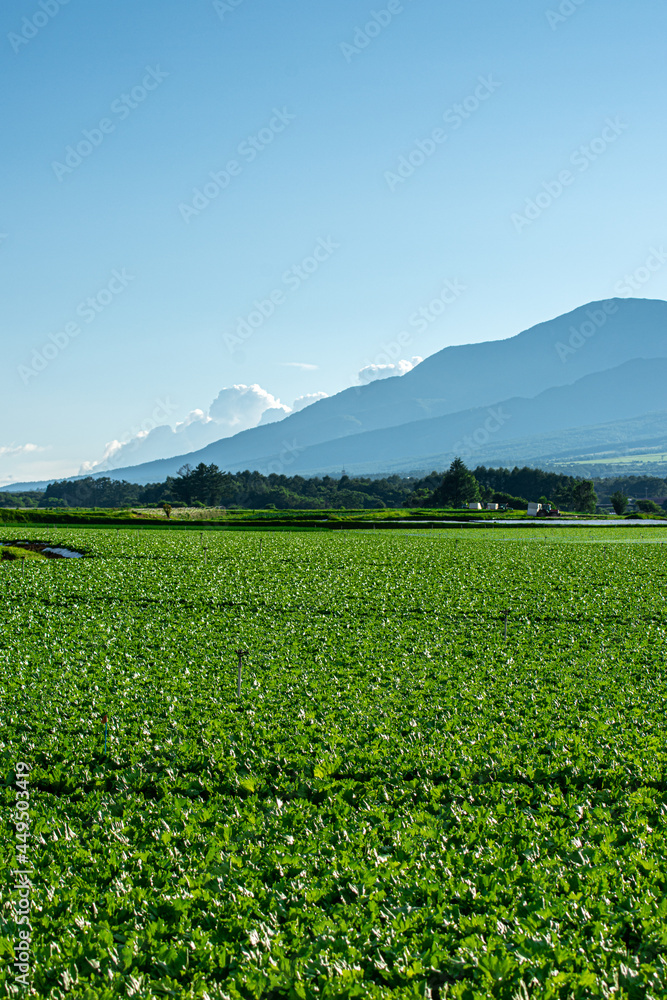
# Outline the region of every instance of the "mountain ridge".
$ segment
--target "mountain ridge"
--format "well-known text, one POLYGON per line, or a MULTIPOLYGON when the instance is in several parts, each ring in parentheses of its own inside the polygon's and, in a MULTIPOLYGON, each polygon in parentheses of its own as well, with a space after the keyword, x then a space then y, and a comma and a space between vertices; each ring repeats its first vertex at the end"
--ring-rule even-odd
POLYGON ((636 357, 667 357, 667 301, 643 299, 614 299, 588 304, 506 339, 444 348, 401 377, 382 380, 360 387, 348 388, 274 424, 248 430, 181 456, 112 471, 114 478, 132 478, 140 467, 144 481, 155 481, 176 473, 183 464, 213 463, 223 467, 280 466, 291 456, 284 454, 295 443, 299 449, 381 428, 394 427, 431 417, 487 405, 516 396, 532 397, 547 388, 572 383, 585 375, 610 368, 636 357))
POLYGON ((529 448, 531 437, 596 427, 666 410, 667 358, 661 359, 634 359, 616 368, 586 376, 571 385, 552 387, 534 397, 513 397, 476 408, 338 439, 301 449, 285 464, 290 474, 316 475, 342 468, 357 474, 385 470, 397 471, 433 461, 444 468, 457 454, 469 464, 476 464, 501 446, 506 446, 514 440, 521 440, 529 448), (526 427, 539 427, 539 435, 526 434, 526 427), (591 412, 598 418, 595 424, 590 422, 591 412))
MULTIPOLYGON (((421 421, 459 414, 514 398, 531 399, 548 390, 575 384, 587 376, 614 369, 632 360, 667 359, 667 301, 643 299, 614 299, 592 302, 505 339, 447 347, 429 357, 403 376, 385 379, 346 389, 274 423, 246 430, 189 453, 92 474, 143 483, 163 480, 185 464, 212 463, 230 470, 254 468, 291 472, 302 465, 295 456, 321 445, 323 453, 340 454, 332 444, 377 431, 402 428, 421 421)), ((29 488, 30 484, 9 484, 1 489, 29 488)))

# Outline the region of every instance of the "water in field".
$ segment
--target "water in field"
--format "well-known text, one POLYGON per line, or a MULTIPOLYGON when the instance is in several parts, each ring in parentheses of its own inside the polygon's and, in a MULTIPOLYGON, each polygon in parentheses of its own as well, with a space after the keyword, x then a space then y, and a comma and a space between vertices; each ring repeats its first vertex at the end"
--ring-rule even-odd
POLYGON ((34 541, 17 541, 15 542, 0 542, 0 547, 8 547, 25 548, 39 553, 52 558, 82 558, 84 553, 61 546, 51 546, 47 544, 34 541))
POLYGON ((41 551, 46 554, 50 554, 64 558, 83 558, 83 553, 78 552, 62 547, 55 547, 47 546, 41 551))

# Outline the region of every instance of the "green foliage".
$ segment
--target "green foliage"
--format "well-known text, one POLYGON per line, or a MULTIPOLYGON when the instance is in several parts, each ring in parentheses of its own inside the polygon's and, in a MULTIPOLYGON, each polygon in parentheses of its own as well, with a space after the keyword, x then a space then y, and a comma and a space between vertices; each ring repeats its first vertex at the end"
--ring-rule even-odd
POLYGON ((2 545, 0 548, 0 559, 9 561, 26 560, 44 560, 47 558, 40 553, 22 548, 18 546, 2 545))
POLYGON ((664 515, 664 510, 652 500, 644 499, 638 499, 636 502, 637 508, 644 513, 654 513, 664 515))
POLYGON ((114 480, 108 477, 87 477, 76 480, 56 482, 50 484, 46 489, 40 505, 55 506, 57 500, 65 501, 65 506, 74 507, 125 507, 136 503, 142 487, 124 481, 114 480))
POLYGON ((530 500, 543 503, 553 502, 562 509, 585 513, 594 513, 597 505, 597 497, 593 481, 526 467, 510 469, 488 469, 482 466, 473 471, 486 498, 500 494, 507 495, 509 491, 519 498, 526 497, 530 500))
POLYGON ((471 502, 479 501, 481 497, 479 483, 461 459, 457 457, 452 462, 448 471, 444 476, 441 483, 433 494, 429 505, 437 507, 445 507, 462 508, 471 502))
MULTIPOLYGON (((3 767, 0 860, 6 873, 16 867, 16 762, 29 763, 33 995, 51 1000, 126 997, 235 998, 457 998, 659 998, 667 995, 667 913, 664 859, 667 852, 667 631, 663 599, 667 578, 663 546, 664 528, 625 527, 599 532, 556 528, 400 533, 274 534, 206 532, 206 564, 198 534, 186 530, 144 531, 28 528, 25 535, 90 553, 87 560, 36 563, 0 574, 0 758, 3 767), (241 700, 235 698, 237 648, 249 649, 241 700), (507 643, 503 637, 503 609, 511 608, 507 643), (108 753, 104 755, 104 713, 109 714, 108 753)), ((0 928, 0 987, 13 996, 17 891, 7 879, 0 928)))
POLYGON ((0 523, 11 524, 46 524, 69 525, 84 524, 93 525, 97 524, 106 525, 111 523, 118 525, 137 524, 137 519, 128 512, 105 511, 96 513, 88 511, 31 509, 27 510, 0 509, 0 523))
MULTIPOLYGON (((160 505, 168 501, 173 507, 198 505, 229 508, 293 510, 344 510, 419 508, 432 504, 433 494, 442 482, 443 474, 435 471, 420 479, 395 475, 379 478, 349 477, 344 475, 337 479, 329 476, 309 478, 246 471, 233 473, 219 471, 218 466, 201 464, 195 469, 185 466, 177 477, 169 477, 166 481, 143 486, 104 477, 52 483, 44 493, 35 492, 18 495, 0 492, 0 507, 32 507, 48 499, 51 507, 58 498, 75 508, 109 508, 160 505)), ((507 497, 511 506, 526 509, 528 501, 548 497, 564 509, 595 510, 588 486, 583 508, 573 492, 582 479, 527 467, 488 469, 482 465, 473 471, 483 500, 495 500, 497 496, 507 497)), ((593 481, 600 503, 608 503, 612 492, 620 490, 629 496, 651 495, 654 499, 667 497, 667 482, 653 477, 628 476, 593 481)))
POLYGON ((501 492, 494 492, 490 499, 494 502, 505 505, 509 508, 516 510, 527 510, 528 506, 528 501, 520 497, 515 497, 510 494, 501 492))
POLYGON ((530 467, 498 468, 488 468, 480 466, 473 471, 483 490, 489 494, 499 492, 519 498, 527 498, 526 505, 528 501, 538 501, 541 496, 547 497, 553 501, 560 502, 560 498, 571 496, 570 491, 578 479, 567 475, 550 472, 530 467))
POLYGON ((616 490, 610 497, 610 501, 612 505, 614 512, 618 515, 624 514, 628 507, 628 497, 620 490, 616 490))
MULTIPOLYGON (((572 506, 575 511, 581 512, 594 513, 597 505, 597 497, 592 480, 580 480, 571 489, 570 493, 572 506)), ((568 504, 567 498, 564 505, 568 504)))
POLYGON ((626 476, 615 476, 607 478, 596 478, 594 482, 596 490, 601 502, 605 503, 610 502, 612 493, 619 491, 628 497, 636 497, 667 498, 667 481, 658 477, 650 476, 643 476, 630 475, 626 476))
POLYGON ((29 508, 36 507, 44 495, 42 491, 26 491, 22 493, 15 493, 0 491, 0 508, 5 507, 25 507, 29 508))

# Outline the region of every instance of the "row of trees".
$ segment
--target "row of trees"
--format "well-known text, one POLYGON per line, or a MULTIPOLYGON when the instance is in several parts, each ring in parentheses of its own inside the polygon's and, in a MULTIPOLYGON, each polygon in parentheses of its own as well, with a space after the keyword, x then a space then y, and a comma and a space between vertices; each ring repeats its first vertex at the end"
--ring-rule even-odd
POLYGON ((336 478, 327 476, 320 478, 289 477, 273 474, 265 477, 256 472, 222 473, 217 466, 200 464, 194 469, 187 466, 180 470, 178 477, 168 479, 165 485, 173 498, 188 505, 202 503, 207 506, 243 507, 247 508, 308 509, 383 509, 387 507, 400 507, 410 491, 409 481, 397 476, 374 480, 367 478, 352 479, 346 475, 336 478))
MULTIPOLYGON (((621 490, 616 490, 610 497, 610 501, 614 511, 620 515, 625 514, 629 506, 629 499, 626 493, 621 490)), ((654 500, 646 498, 642 499, 640 498, 635 501, 637 508, 640 512, 651 513, 663 513, 667 508, 667 501, 664 502, 663 507, 659 506, 654 500)))
MULTIPOLYGON (((184 466, 176 477, 169 477, 164 482, 142 486, 103 477, 97 480, 90 477, 75 481, 64 481, 51 484, 42 496, 41 506, 100 507, 125 507, 167 503, 188 506, 301 509, 379 509, 400 507, 415 488, 416 479, 393 476, 380 479, 340 477, 305 478, 299 476, 289 477, 275 474, 264 476, 258 472, 229 473, 221 471, 217 466, 200 463, 196 468, 184 466)), ((420 482, 424 484, 426 494, 430 494, 442 477, 434 473, 420 482)))
POLYGON ((595 512, 597 505, 597 497, 592 480, 578 480, 571 477, 551 475, 540 470, 489 470, 481 468, 471 473, 460 458, 456 458, 429 500, 428 506, 463 508, 470 502, 489 501, 503 503, 516 508, 527 506, 527 500, 500 489, 493 489, 493 485, 511 486, 520 483, 527 486, 530 480, 529 472, 538 472, 533 481, 532 496, 540 488, 549 490, 549 494, 544 493, 535 498, 540 502, 553 503, 557 506, 580 512, 595 512))
MULTIPOLYGON (((433 472, 423 478, 392 476, 375 479, 343 475, 339 478, 268 475, 248 471, 233 473, 222 471, 215 465, 183 466, 177 475, 162 482, 144 486, 102 477, 52 483, 43 493, 31 493, 26 504, 9 494, 0 494, 0 503, 12 506, 114 507, 118 508, 164 504, 188 506, 294 509, 377 509, 407 507, 461 507, 472 501, 493 501, 517 508, 526 507, 529 500, 552 503, 563 509, 590 512, 596 510, 596 487, 601 499, 622 512, 628 507, 628 495, 667 496, 667 481, 649 479, 643 489, 638 477, 614 480, 615 490, 611 494, 606 481, 584 479, 523 467, 490 469, 482 466, 470 471, 458 457, 446 473, 433 472)), ((649 499, 636 501, 648 509, 660 509, 649 499)))
POLYGON ((526 468, 502 469, 486 469, 482 467, 475 470, 475 475, 483 487, 492 491, 494 496, 505 493, 515 497, 527 498, 541 502, 549 502, 561 508, 585 512, 594 512, 598 501, 594 480, 576 478, 567 475, 526 468))
POLYGON ((0 492, 0 507, 22 507, 29 508, 38 507, 43 500, 44 496, 44 491, 26 491, 19 493, 0 492))

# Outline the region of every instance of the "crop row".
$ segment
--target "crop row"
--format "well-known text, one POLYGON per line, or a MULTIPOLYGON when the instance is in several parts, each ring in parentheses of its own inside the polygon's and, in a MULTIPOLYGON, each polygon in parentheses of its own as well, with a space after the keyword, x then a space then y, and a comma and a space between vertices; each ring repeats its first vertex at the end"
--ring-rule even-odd
MULTIPOLYGON (((667 892, 663 858, 667 850, 665 549, 652 528, 522 534, 418 533, 250 534, 58 529, 53 535, 35 527, 23 534, 85 550, 86 559, 1 565, 0 751, 5 779, 1 859, 7 872, 16 867, 17 761, 30 766, 31 996, 60 998, 446 997, 475 998, 663 997, 667 989, 667 892), (248 649, 241 701, 235 697, 237 648, 248 649)), ((12 996, 18 932, 16 894, 8 882, 0 913, 0 985, 12 996)))

